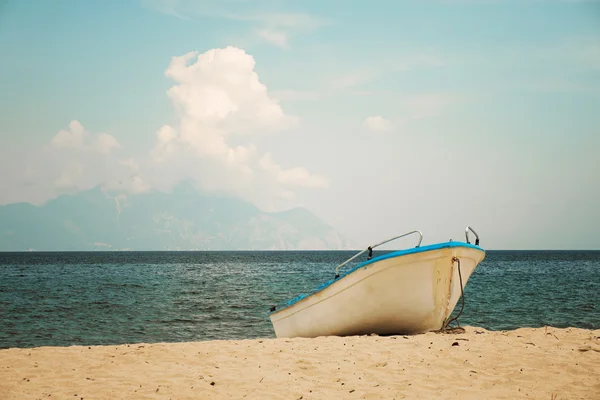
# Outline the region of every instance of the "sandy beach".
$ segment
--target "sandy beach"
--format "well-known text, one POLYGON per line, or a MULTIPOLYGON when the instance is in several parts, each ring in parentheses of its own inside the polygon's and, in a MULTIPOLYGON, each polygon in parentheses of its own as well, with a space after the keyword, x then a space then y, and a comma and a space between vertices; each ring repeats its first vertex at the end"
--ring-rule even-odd
POLYGON ((437 399, 600 399, 600 330, 542 328, 495 332, 467 326, 464 333, 430 333, 413 336, 389 336, 324 337, 313 339, 266 339, 101 346, 48 347, 0 350, 0 396, 1 400, 58 398, 63 399, 242 399, 437 399))

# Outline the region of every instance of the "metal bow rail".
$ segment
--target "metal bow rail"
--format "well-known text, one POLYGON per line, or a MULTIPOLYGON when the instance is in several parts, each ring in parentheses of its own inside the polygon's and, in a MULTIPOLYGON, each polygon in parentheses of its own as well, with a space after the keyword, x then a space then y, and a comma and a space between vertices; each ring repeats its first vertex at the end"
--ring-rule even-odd
POLYGON ((473 232, 476 238, 475 245, 478 246, 480 241, 479 238, 478 234, 469 226, 467 226, 465 230, 466 241, 469 245, 470 244, 469 237, 469 231, 473 232))
POLYGON ((382 245, 390 242, 416 233, 419 235, 419 239, 418 244, 414 247, 419 247, 422 241, 423 234, 419 230, 415 230, 386 240, 377 244, 368 247, 342 263, 336 267, 335 272, 336 273, 335 278, 339 278, 339 272, 338 274, 339 269, 361 255, 368 251, 369 253, 369 260, 372 256, 372 250, 382 245))

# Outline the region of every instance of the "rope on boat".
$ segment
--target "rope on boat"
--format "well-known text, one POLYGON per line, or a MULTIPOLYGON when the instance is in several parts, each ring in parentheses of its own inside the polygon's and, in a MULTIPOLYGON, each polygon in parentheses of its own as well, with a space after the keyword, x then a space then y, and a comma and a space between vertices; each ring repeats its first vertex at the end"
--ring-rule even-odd
POLYGON ((454 256, 452 260, 453 266, 456 261, 458 264, 458 270, 460 282, 461 294, 461 298, 462 302, 460 312, 453 318, 449 318, 444 324, 440 331, 441 332, 449 330, 452 331, 456 330, 460 330, 464 332, 464 328, 461 328, 458 319, 462 313, 464 309, 465 300, 464 299, 464 294, 462 278, 460 263, 460 259, 454 256), (457 323, 457 327, 453 328, 448 325, 454 321, 457 323))

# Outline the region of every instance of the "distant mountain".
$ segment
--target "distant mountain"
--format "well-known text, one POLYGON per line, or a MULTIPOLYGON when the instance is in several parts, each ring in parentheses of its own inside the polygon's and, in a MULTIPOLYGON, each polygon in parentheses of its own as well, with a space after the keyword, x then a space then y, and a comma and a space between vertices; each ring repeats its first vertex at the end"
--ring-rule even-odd
POLYGON ((128 196, 124 198, 113 197, 103 192, 99 187, 71 195, 63 195, 38 207, 25 202, 0 206, 0 251, 141 250, 269 250, 346 249, 353 248, 347 239, 307 209, 298 208, 276 213, 263 212, 249 202, 230 196, 201 193, 185 182, 174 189, 173 193, 153 192, 128 196))

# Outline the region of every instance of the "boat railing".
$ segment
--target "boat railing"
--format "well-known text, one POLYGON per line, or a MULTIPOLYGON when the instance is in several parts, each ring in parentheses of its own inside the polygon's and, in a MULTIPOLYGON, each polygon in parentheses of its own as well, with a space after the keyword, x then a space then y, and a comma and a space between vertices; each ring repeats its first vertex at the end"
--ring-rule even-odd
POLYGON ((356 254, 352 257, 337 266, 335 270, 336 275, 335 276, 336 280, 339 276, 339 272, 338 274, 339 269, 346 265, 350 262, 366 252, 369 252, 368 259, 372 258, 372 253, 373 249, 393 241, 413 234, 419 234, 419 239, 418 244, 414 247, 419 247, 422 241, 423 234, 419 230, 415 230, 398 236, 396 236, 381 242, 370 246, 356 254))
POLYGON ((476 238, 475 245, 478 246, 480 241, 479 238, 478 234, 469 226, 467 226, 465 230, 466 241, 469 245, 470 244, 469 237, 469 231, 470 231, 474 234, 476 238))

